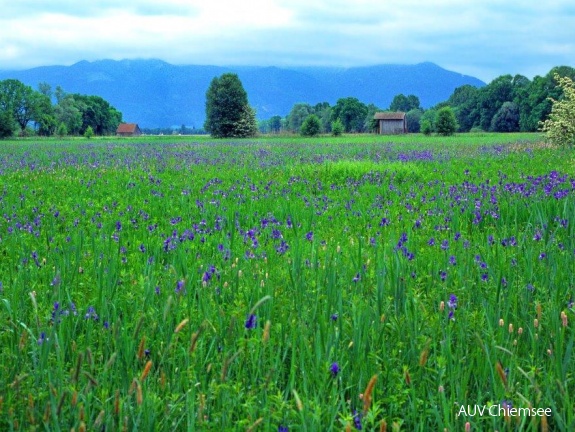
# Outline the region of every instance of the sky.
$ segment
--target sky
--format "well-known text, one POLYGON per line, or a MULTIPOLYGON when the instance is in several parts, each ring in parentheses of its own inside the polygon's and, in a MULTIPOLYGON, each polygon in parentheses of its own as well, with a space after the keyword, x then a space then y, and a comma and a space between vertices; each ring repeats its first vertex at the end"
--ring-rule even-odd
POLYGON ((0 70, 15 70, 48 65, 70 65, 82 60, 158 58, 173 64, 276 66, 325 66, 348 67, 382 64, 413 64, 429 61, 447 69, 489 81, 503 74, 522 74, 531 79, 536 75, 545 75, 554 66, 565 65, 575 67, 575 2, 571 0, 209 0, 91 0, 84 2, 76 0, 0 0, 0 70))

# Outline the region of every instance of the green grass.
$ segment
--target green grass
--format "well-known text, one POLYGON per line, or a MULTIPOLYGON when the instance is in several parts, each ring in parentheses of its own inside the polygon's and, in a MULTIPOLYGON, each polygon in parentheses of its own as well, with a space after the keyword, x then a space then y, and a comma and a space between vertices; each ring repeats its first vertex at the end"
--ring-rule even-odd
POLYGON ((575 427, 573 408, 573 316, 575 232, 574 157, 572 151, 547 148, 538 134, 481 134, 445 138, 410 135, 402 137, 358 136, 304 138, 286 137, 214 141, 204 137, 144 137, 133 139, 16 140, 0 143, 0 389, 0 430, 17 430, 227 430, 340 430, 354 426, 354 412, 360 415, 364 430, 378 430, 382 422, 405 431, 462 430, 469 421, 473 430, 541 430, 541 418, 458 417, 460 406, 491 405, 510 400, 514 407, 552 408, 548 429, 569 431, 575 427), (377 379, 369 406, 360 398, 374 375, 377 379), (251 314, 256 315, 255 327, 245 328, 251 314), (457 296, 457 309, 449 307, 450 295, 457 296))

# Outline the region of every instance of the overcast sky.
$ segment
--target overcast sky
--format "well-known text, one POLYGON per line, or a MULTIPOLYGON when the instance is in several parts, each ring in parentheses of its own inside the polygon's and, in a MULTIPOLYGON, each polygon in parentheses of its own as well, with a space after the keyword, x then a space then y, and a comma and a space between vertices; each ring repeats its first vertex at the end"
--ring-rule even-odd
POLYGON ((571 0, 168 0, 88 0, 0 0, 0 69, 7 70, 46 65, 68 65, 84 60, 139 58, 158 58, 174 64, 290 66, 297 65, 362 66, 386 63, 413 64, 429 60, 447 69, 474 76, 488 82, 502 74, 544 75, 554 66, 564 65, 575 66, 575 1, 571 0))

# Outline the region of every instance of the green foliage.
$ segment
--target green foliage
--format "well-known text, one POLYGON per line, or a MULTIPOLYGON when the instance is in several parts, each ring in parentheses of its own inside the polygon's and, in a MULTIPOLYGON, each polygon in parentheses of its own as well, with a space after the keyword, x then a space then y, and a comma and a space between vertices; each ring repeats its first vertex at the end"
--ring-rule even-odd
POLYGON ((63 137, 69 134, 66 126, 65 123, 60 123, 57 130, 57 134, 59 137, 63 137))
POLYGON ((432 134, 433 132, 433 127, 431 121, 428 119, 424 119, 421 121, 420 128, 420 132, 428 136, 432 134))
POLYGON ((94 135, 94 131, 91 126, 88 126, 84 132, 83 135, 85 138, 92 138, 94 135))
POLYGON ((9 138, 13 135, 17 127, 16 123, 13 118, 11 111, 5 110, 0 109, 0 139, 9 138))
POLYGON ((563 90, 563 98, 559 100, 552 99, 552 108, 548 119, 541 123, 542 130, 546 132, 548 139, 553 143, 562 146, 574 147, 575 143, 575 84, 572 79, 566 76, 561 76, 556 73, 555 78, 557 85, 563 90))
POLYGON ((479 89, 470 85, 465 85, 455 89, 454 93, 450 97, 448 101, 449 105, 453 107, 459 126, 459 131, 464 132, 468 132, 476 125, 478 125, 480 120, 478 104, 479 100, 479 89))
POLYGON ((296 103, 292 108, 286 119, 286 122, 288 130, 295 133, 299 132, 306 118, 311 114, 313 114, 313 108, 310 104, 306 103, 296 103))
POLYGON ((349 97, 347 98, 339 98, 332 110, 332 120, 339 119, 344 126, 345 132, 364 132, 364 123, 368 110, 367 106, 354 97, 349 97))
POLYGON ((436 120, 435 127, 436 132, 440 135, 446 136, 450 136, 454 134, 457 130, 457 122, 452 107, 443 107, 437 112, 437 116, 436 120))
POLYGON ((272 117, 268 120, 268 132, 271 133, 276 133, 276 134, 280 132, 282 128, 282 120, 281 116, 277 115, 272 117))
POLYGON ((235 136, 240 137, 252 137, 256 136, 258 132, 256 116, 255 110, 249 105, 245 105, 243 108, 241 117, 237 123, 235 129, 235 136))
POLYGON ((410 110, 406 113, 406 117, 408 132, 413 133, 420 132, 421 126, 421 119, 424 113, 422 109, 418 108, 410 110))
POLYGON ((314 114, 310 114, 305 120, 301 127, 300 131, 301 135, 310 137, 318 135, 321 131, 321 122, 319 118, 314 114))
POLYGON ((333 136, 341 136, 344 130, 344 126, 340 120, 338 119, 337 119, 331 123, 331 132, 333 136))
POLYGON ((255 114, 248 104, 248 99, 247 94, 237 74, 227 73, 212 79, 206 94, 206 120, 204 126, 205 130, 211 134, 214 138, 238 138, 254 136, 257 132, 257 124, 255 120, 255 114))
POLYGON ((30 87, 25 85, 19 81, 14 79, 0 81, 0 110, 7 110, 11 112, 13 118, 20 127, 21 131, 25 131, 27 124, 33 119, 37 112, 37 106, 38 102, 37 93, 30 87))
POLYGON ((519 132, 519 119, 520 119, 518 106, 512 102, 504 102, 501 107, 493 117, 491 123, 490 127, 490 131, 497 132, 519 132))
POLYGON ((405 112, 412 111, 410 110, 420 109, 420 101, 418 97, 414 95, 410 95, 406 96, 402 94, 399 94, 394 97, 390 105, 389 111, 405 112))

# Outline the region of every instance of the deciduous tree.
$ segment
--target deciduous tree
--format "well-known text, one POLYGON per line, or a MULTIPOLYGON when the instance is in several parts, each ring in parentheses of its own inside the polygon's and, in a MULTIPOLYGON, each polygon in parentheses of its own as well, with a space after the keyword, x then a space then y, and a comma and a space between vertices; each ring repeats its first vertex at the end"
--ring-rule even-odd
POLYGON ((551 99, 552 105, 551 112, 548 119, 542 122, 542 130, 546 132, 549 140, 554 143, 563 146, 569 146, 571 147, 575 145, 575 84, 572 79, 566 76, 562 77, 558 74, 554 75, 559 87, 563 90, 563 99, 551 99))
POLYGON ((206 120, 203 127, 215 138, 246 137, 254 135, 257 131, 257 125, 253 109, 249 107, 247 94, 237 74, 227 73, 212 79, 206 94, 206 120))

